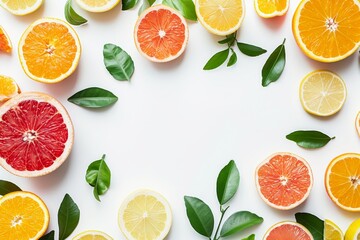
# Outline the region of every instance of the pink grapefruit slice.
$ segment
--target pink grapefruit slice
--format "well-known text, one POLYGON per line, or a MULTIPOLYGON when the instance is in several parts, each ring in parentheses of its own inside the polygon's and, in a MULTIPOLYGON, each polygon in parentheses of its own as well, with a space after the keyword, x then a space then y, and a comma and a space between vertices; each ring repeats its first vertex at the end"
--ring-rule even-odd
POLYGON ((281 222, 276 224, 269 229, 266 233, 263 239, 264 240, 313 240, 313 236, 311 234, 305 227, 300 224, 293 222, 288 221, 286 222, 281 222))

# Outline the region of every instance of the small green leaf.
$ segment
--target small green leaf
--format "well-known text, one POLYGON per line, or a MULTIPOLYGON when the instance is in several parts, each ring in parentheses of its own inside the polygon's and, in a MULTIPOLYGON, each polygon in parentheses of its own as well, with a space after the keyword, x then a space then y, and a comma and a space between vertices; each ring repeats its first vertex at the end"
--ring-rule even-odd
POLYGON ((201 200, 197 198, 188 196, 184 197, 185 202, 186 210, 188 218, 191 224, 195 231, 204 236, 210 238, 212 234, 214 226, 214 217, 212 212, 208 205, 206 204, 201 200))
POLYGON ((6 195, 7 194, 11 192, 20 191, 22 191, 18 186, 11 182, 3 180, 0 180, 0 196, 6 195))
POLYGON ((119 98, 109 91, 101 88, 96 87, 92 87, 80 91, 68 98, 68 101, 80 106, 88 108, 99 108, 108 106, 114 103, 118 100, 118 99, 119 98))
POLYGON ((227 35, 225 39, 218 41, 219 44, 226 44, 231 42, 235 40, 236 35, 236 31, 235 33, 228 35, 227 35))
POLYGON ((263 218, 253 213, 246 211, 241 211, 233 214, 225 221, 221 230, 220 235, 222 237, 230 236, 243 230, 259 224, 263 222, 263 218))
POLYGON ((204 70, 210 70, 214 69, 218 67, 224 63, 228 57, 230 51, 228 47, 227 49, 219 52, 212 56, 208 62, 206 64, 203 69, 204 70))
POLYGON ((238 49, 244 54, 252 57, 261 55, 267 52, 268 51, 264 49, 256 46, 244 43, 238 42, 237 43, 238 49))
POLYGON ((40 238, 39 240, 54 240, 54 233, 55 233, 53 229, 52 231, 51 231, 45 235, 40 238))
POLYGON ((242 239, 243 240, 255 240, 255 234, 252 234, 247 237, 242 239))
POLYGON ((330 137, 322 132, 310 130, 299 130, 301 131, 296 131, 289 134, 285 137, 289 140, 296 142, 298 146, 305 148, 312 149, 320 148, 324 146, 330 141, 336 137, 330 137))
POLYGON ((90 185, 94 187, 93 194, 94 192, 94 196, 99 202, 100 200, 99 195, 102 195, 106 193, 110 186, 111 178, 111 172, 105 161, 105 155, 103 155, 101 159, 93 162, 90 164, 86 172, 86 180, 90 185))
POLYGON ((309 213, 296 213, 295 216, 297 222, 301 224, 309 230, 315 240, 323 240, 324 238, 324 234, 323 236, 324 230, 324 221, 313 215, 309 213))
POLYGON ((124 81, 129 81, 134 72, 135 66, 134 68, 134 63, 132 59, 124 50, 117 46, 113 44, 105 44, 103 49, 104 63, 107 69, 112 76, 117 80, 124 81))
POLYGON ((65 3, 65 8, 64 12, 65 14, 65 18, 70 24, 75 25, 81 25, 87 23, 87 20, 75 12, 71 5, 72 4, 72 0, 67 0, 66 5, 65 3))
POLYGON ((263 67, 262 72, 262 86, 265 87, 269 85, 269 84, 278 80, 282 73, 284 69, 286 61, 285 46, 285 38, 283 42, 283 43, 276 48, 269 57, 263 67))
POLYGON ((220 172, 217 179, 217 197, 220 204, 221 205, 223 205, 229 201, 235 194, 236 193, 239 186, 240 178, 239 172, 235 163, 232 159, 220 172))
POLYGON ((67 238, 75 229, 77 226, 79 222, 80 216, 80 211, 77 205, 69 195, 70 194, 66 194, 64 197, 62 202, 58 211, 58 216, 59 236, 59 240, 63 240, 67 238))
POLYGON ((196 21, 197 21, 197 16, 196 14, 194 2, 191 0, 163 0, 162 3, 163 4, 175 9, 179 11, 183 17, 189 20, 196 21))
POLYGON ((139 9, 138 14, 139 15, 148 8, 153 5, 156 0, 143 0, 143 4, 142 5, 139 9))
POLYGON ((233 65, 237 62, 237 55, 233 49, 231 48, 232 53, 230 57, 228 62, 227 67, 229 67, 233 65))
POLYGON ((122 10, 128 10, 132 8, 137 4, 138 0, 122 0, 122 10))

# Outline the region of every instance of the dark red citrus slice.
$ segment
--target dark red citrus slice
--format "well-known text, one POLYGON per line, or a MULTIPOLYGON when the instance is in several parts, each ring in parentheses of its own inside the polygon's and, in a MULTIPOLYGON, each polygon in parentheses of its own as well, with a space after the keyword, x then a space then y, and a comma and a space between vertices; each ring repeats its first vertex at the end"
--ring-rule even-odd
POLYGON ((313 240, 313 236, 311 234, 305 227, 300 224, 293 222, 281 222, 276 224, 269 229, 265 235, 263 239, 266 240, 313 240))

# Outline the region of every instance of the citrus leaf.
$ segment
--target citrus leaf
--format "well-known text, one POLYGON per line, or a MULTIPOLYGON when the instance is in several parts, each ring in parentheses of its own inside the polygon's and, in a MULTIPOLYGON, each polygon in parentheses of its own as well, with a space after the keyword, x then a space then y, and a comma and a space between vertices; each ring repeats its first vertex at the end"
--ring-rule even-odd
POLYGON ((210 238, 212 234, 214 226, 214 217, 212 212, 208 205, 206 204, 201 200, 197 198, 188 196, 184 197, 185 202, 186 210, 188 218, 191 224, 195 231, 204 236, 210 238))
POLYGON ((51 231, 45 235, 40 238, 39 240, 54 240, 54 233, 55 233, 53 229, 52 231, 51 231))
POLYGON ((204 67, 203 70, 210 70, 214 69, 218 67, 224 63, 228 57, 230 51, 229 48, 228 49, 221 51, 212 56, 208 61, 204 67))
POLYGON ((253 213, 246 211, 241 211, 233 214, 225 221, 222 227, 220 234, 221 237, 224 237, 232 235, 239 232, 243 230, 259 224, 263 222, 263 218, 253 213))
POLYGON ((65 17, 65 18, 70 24, 75 25, 81 25, 87 23, 87 19, 84 18, 74 11, 74 10, 71 5, 72 4, 72 0, 68 0, 65 5, 65 11, 64 9, 65 17))
POLYGON ((58 212, 58 216, 59 236, 59 240, 63 240, 67 238, 75 229, 77 226, 79 222, 80 216, 80 211, 77 205, 70 196, 69 194, 66 194, 63 199, 59 209, 58 212))
POLYGON ((261 55, 267 52, 268 51, 264 49, 256 46, 240 42, 237 42, 238 49, 244 54, 252 57, 261 55))
POLYGON ((232 53, 228 62, 227 67, 229 67, 233 65, 237 62, 237 56, 233 49, 231 48, 232 53))
POLYGON ((323 234, 324 232, 324 221, 320 219, 316 216, 309 213, 296 213, 295 215, 296 221, 308 229, 312 235, 314 239, 315 240, 323 240, 324 238, 323 234))
POLYGON ((138 0, 122 0, 122 10, 128 10, 132 8, 137 4, 138 0))
POLYGON ((90 185, 94 187, 93 194, 94 192, 94 196, 99 202, 100 200, 99 195, 102 195, 106 193, 110 186, 111 178, 111 172, 105 161, 105 154, 104 154, 101 159, 93 162, 89 165, 87 170, 86 173, 86 180, 90 185))
POLYGON ((235 40, 236 35, 236 31, 235 33, 228 35, 227 35, 225 39, 218 41, 219 44, 226 44, 231 42, 235 40))
POLYGON ((243 240, 255 240, 255 234, 252 234, 247 237, 242 239, 243 240))
POLYGON ((109 91, 101 88, 96 87, 92 87, 80 91, 68 98, 68 101, 80 106, 88 108, 99 108, 108 106, 114 103, 118 100, 118 99, 119 98, 109 91))
POLYGON ((278 80, 282 73, 284 69, 286 60, 285 47, 285 40, 287 39, 284 39, 283 43, 276 48, 271 54, 264 65, 262 69, 262 86, 265 87, 269 85, 269 84, 278 80))
POLYGON ((129 81, 134 72, 135 66, 134 68, 134 63, 131 57, 122 49, 120 47, 113 44, 105 44, 103 49, 104 63, 107 69, 112 76, 117 80, 124 81, 129 81))
POLYGON ((196 14, 194 2, 191 0, 163 0, 162 3, 163 4, 175 9, 179 11, 183 17, 189 20, 197 21, 197 16, 196 14))
POLYGON ((153 5, 156 0, 143 0, 143 4, 142 5, 139 9, 138 14, 139 15, 148 8, 153 5))
POLYGON ((336 137, 330 137, 322 132, 310 130, 301 130, 299 131, 295 131, 287 135, 286 138, 297 143, 297 145, 304 148, 313 149, 319 148, 324 146, 330 141, 336 137))
POLYGON ((217 179, 217 197, 220 204, 221 205, 222 205, 228 202, 235 194, 236 193, 239 186, 240 178, 239 172, 235 163, 232 159, 220 172, 217 179))
POLYGON ((22 191, 18 186, 11 182, 3 180, 0 180, 0 196, 6 195, 7 194, 11 192, 20 191, 22 191))

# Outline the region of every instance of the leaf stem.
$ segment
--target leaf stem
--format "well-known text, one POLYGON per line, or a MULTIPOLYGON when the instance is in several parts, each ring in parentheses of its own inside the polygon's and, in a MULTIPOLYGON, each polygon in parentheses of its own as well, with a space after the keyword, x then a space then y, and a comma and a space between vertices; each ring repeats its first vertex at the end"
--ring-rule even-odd
POLYGON ((220 206, 221 217, 219 223, 217 227, 217 229, 214 236, 214 240, 216 240, 220 239, 220 235, 219 237, 217 237, 222 221, 225 214, 229 207, 229 206, 224 209, 223 210, 222 206, 220 206))

